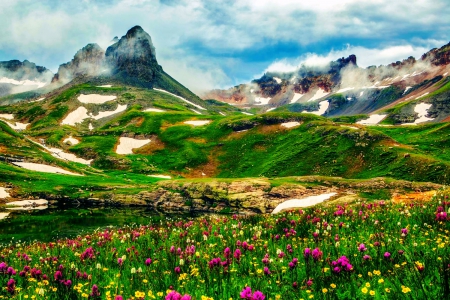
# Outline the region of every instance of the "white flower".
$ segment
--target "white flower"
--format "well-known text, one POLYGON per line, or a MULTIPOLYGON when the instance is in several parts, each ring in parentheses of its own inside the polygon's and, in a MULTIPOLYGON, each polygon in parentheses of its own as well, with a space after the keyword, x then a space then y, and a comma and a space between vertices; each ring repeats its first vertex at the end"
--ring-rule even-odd
POLYGON ((184 264, 184 260, 182 259, 181 258, 179 262, 180 266, 183 266, 184 264))
POLYGON ((136 273, 136 269, 134 268, 135 267, 131 268, 131 274, 135 274, 136 273))

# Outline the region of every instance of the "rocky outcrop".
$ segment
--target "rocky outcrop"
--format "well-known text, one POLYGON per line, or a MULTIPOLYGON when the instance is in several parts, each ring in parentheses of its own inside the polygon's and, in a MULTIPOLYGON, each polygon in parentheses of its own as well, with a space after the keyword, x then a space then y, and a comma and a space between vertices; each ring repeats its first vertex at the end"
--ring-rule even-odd
POLYGON ((52 81, 55 82, 66 83, 79 76, 95 76, 105 72, 108 70, 104 59, 105 55, 105 51, 97 44, 93 43, 87 45, 78 51, 70 62, 60 65, 60 66, 52 81))
POLYGON ((106 52, 106 60, 111 69, 111 74, 123 78, 132 77, 147 82, 154 82, 162 69, 157 63, 155 51, 150 35, 143 30, 140 26, 135 26, 128 31, 119 41, 109 47, 106 52))

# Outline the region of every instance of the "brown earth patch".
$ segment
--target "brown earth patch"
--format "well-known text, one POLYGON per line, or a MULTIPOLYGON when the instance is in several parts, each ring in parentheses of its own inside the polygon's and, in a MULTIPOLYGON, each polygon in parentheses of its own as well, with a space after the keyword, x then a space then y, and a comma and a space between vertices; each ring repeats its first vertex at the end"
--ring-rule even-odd
POLYGON ((148 155, 153 153, 159 150, 161 150, 165 148, 165 144, 155 135, 153 135, 149 137, 150 141, 151 142, 138 149, 133 150, 133 151, 135 154, 139 154, 148 155))
POLYGON ((5 146, 1 145, 0 146, 0 153, 7 153, 7 148, 5 146))
POLYGON ((442 122, 450 122, 450 116, 446 117, 443 121, 442 119, 442 122))
POLYGON ((410 150, 415 149, 412 146, 399 143, 393 140, 382 140, 384 141, 380 142, 380 145, 388 147, 395 147, 399 148, 408 149, 410 150))
POLYGON ((436 191, 431 190, 433 191, 421 192, 416 192, 402 195, 395 193, 394 192, 393 198, 390 200, 395 203, 403 203, 424 202, 429 202, 436 193, 436 191))
POLYGON ((256 151, 260 151, 260 152, 268 150, 266 149, 268 148, 264 145, 260 144, 255 144, 257 145, 254 145, 253 149, 256 151))
POLYGON ((190 141, 196 143, 202 144, 206 144, 207 142, 207 140, 202 138, 194 137, 190 137, 192 138, 188 138, 187 141, 190 141))
POLYGON ((187 168, 188 172, 186 173, 179 173, 178 175, 182 176, 186 178, 203 178, 214 177, 219 171, 218 172, 218 167, 220 163, 217 158, 218 156, 218 152, 220 152, 216 149, 211 152, 211 153, 208 157, 208 162, 205 164, 196 167, 191 169, 187 168))
POLYGON ((284 131, 289 128, 287 128, 281 127, 280 124, 277 124, 273 125, 266 125, 258 126, 257 128, 257 132, 264 134, 275 133, 279 132, 284 131))
POLYGON ((138 118, 134 118, 130 120, 126 126, 133 125, 137 127, 140 127, 143 123, 145 120, 145 118, 143 117, 136 117, 138 118))

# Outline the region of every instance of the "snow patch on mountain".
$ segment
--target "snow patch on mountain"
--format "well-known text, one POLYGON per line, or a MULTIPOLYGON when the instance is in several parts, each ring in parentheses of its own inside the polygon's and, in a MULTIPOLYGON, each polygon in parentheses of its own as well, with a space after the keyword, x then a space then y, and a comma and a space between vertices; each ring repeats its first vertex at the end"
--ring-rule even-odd
POLYGON ((313 97, 308 100, 308 102, 311 102, 319 99, 324 97, 330 93, 328 92, 323 91, 325 90, 320 89, 318 90, 317 90, 313 97))
POLYGON ((290 104, 294 103, 296 102, 304 96, 304 94, 298 93, 294 93, 294 95, 292 99, 290 100, 290 104))
POLYGON ((125 155, 129 154, 133 154, 133 149, 138 149, 151 142, 151 140, 149 139, 140 140, 127 137, 120 137, 119 140, 119 144, 117 145, 116 152, 118 154, 125 155))
POLYGON ((191 105, 196 107, 197 108, 203 110, 207 110, 201 106, 194 103, 182 97, 169 92, 161 89, 153 88, 153 89, 157 91, 166 93, 171 95, 182 100, 183 101, 191 105))

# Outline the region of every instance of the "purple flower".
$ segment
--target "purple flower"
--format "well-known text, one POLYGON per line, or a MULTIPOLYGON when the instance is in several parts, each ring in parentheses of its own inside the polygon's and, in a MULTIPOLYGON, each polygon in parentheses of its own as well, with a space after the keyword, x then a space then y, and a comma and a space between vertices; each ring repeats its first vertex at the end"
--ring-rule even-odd
POLYGON ((261 292, 260 291, 256 291, 253 295, 252 300, 263 300, 265 299, 265 295, 261 292))
POLYGON ((117 295, 115 298, 115 300, 124 300, 122 296, 121 295, 117 295))
POLYGON ((177 267, 175 267, 174 271, 176 274, 180 274, 181 273, 181 269, 178 265, 177 267))
POLYGON ((152 263, 152 262, 151 258, 147 258, 145 261, 145 265, 148 266, 152 263))
POLYGON ((123 259, 122 258, 118 258, 117 263, 118 261, 119 266, 122 266, 123 262, 123 259))
POLYGON ((16 283, 14 279, 10 279, 7 283, 7 291, 11 294, 13 294, 15 290, 15 283, 16 283))
POLYGON ((401 232, 402 236, 406 236, 408 233, 408 229, 407 228, 403 228, 402 230, 401 228, 401 232))
POLYGON ((92 290, 90 296, 93 297, 91 298, 100 297, 100 293, 98 289, 98 287, 95 283, 92 287, 92 290))
POLYGON ((315 248, 312 252, 312 256, 315 261, 317 261, 322 257, 323 253, 319 248, 315 248))
POLYGON ((364 255, 363 258, 365 260, 369 260, 372 258, 368 255, 364 255))
POLYGON ((240 249, 236 249, 234 253, 234 258, 238 261, 240 261, 241 256, 241 252, 240 249))
POLYGON ((229 247, 226 247, 224 251, 224 254, 227 259, 231 254, 231 251, 229 247))
POLYGON ((362 243, 358 246, 358 250, 361 252, 365 252, 367 249, 363 243, 362 243))
POLYGON ((392 256, 391 255, 389 252, 385 252, 384 255, 385 258, 388 259, 392 256))
POLYGON ((268 267, 264 267, 264 274, 266 275, 270 275, 271 273, 268 267))
POLYGON ((56 271, 54 275, 54 277, 55 281, 59 281, 63 279, 63 276, 61 271, 56 271))
POLYGON ((241 291, 240 296, 241 299, 246 299, 251 300, 252 296, 252 291, 250 287, 246 287, 241 291))
POLYGON ((311 255, 311 249, 309 248, 305 248, 304 251, 304 256, 307 260, 311 255))

